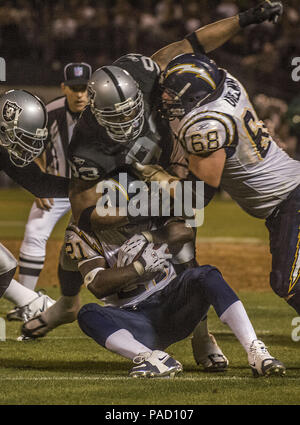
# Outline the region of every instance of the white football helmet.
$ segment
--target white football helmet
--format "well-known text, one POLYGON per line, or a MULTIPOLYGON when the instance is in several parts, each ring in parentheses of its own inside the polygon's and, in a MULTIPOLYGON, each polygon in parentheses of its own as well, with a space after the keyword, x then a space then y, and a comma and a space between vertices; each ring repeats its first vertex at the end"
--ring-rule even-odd
POLYGON ((42 101, 36 96, 24 90, 11 90, 0 96, 0 145, 4 147, 8 151, 11 161, 15 166, 22 167, 26 166, 41 154, 44 149, 44 142, 47 137, 48 133, 46 126, 47 124, 47 111, 42 101))
POLYGON ((142 130, 144 122, 144 104, 142 92, 136 82, 127 71, 115 66, 104 66, 93 73, 88 85, 88 90, 91 110, 99 124, 104 127, 111 139, 120 143, 125 143, 138 137, 142 130))

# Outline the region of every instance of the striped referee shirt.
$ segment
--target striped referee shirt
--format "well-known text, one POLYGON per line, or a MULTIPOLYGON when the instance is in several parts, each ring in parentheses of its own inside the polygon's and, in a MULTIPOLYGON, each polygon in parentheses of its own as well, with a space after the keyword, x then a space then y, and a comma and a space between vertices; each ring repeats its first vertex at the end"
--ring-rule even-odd
POLYGON ((74 127, 81 113, 74 113, 70 111, 66 96, 61 97, 57 98, 47 104, 46 108, 48 112, 48 142, 46 150, 46 163, 45 167, 47 173, 71 178, 70 168, 67 159, 67 150, 72 137, 74 127))

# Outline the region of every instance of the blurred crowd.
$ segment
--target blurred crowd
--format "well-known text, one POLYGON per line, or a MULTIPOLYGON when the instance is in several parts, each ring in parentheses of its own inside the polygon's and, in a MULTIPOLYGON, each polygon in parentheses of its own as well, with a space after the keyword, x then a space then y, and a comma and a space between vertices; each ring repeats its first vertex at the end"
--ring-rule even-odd
MULTIPOLYGON (((196 29, 219 19, 230 17, 259 3, 262 0, 138 0, 3 0, 0 4, 0 40, 1 54, 7 61, 7 83, 12 84, 26 84, 49 85, 58 84, 61 80, 63 66, 70 61, 84 61, 90 63, 94 69, 111 62, 123 54, 134 52, 150 55, 166 44, 177 40, 196 29)), ((280 24, 265 23, 259 26, 250 26, 211 55, 221 67, 226 68, 242 81, 255 101, 259 110, 272 130, 276 132, 278 142, 284 144, 288 140, 289 149, 292 155, 296 148, 290 148, 296 141, 299 124, 291 131, 293 120, 288 120, 289 104, 295 95, 296 84, 291 79, 291 61, 293 57, 300 56, 300 21, 299 0, 289 0, 285 5, 285 12, 280 24)))

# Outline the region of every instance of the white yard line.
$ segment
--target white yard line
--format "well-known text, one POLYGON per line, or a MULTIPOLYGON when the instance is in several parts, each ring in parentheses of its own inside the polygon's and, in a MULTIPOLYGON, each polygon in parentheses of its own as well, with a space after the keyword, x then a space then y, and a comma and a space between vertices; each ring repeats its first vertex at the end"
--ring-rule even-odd
MULTIPOLYGON (((67 336, 48 336, 44 338, 39 340, 39 339, 35 341, 17 341, 25 344, 29 344, 32 342, 40 341, 55 340, 88 340, 90 339, 86 336, 71 337, 67 336)), ((213 332, 214 335, 218 336, 218 334, 223 334, 230 335, 234 336, 234 335, 230 330, 224 329, 225 330, 220 329, 213 332)), ((268 330, 259 330, 259 329, 255 332, 259 335, 268 335, 272 334, 272 331, 268 330)), ((0 341, 0 349, 1 347, 1 343, 4 343, 9 341, 16 342, 16 338, 8 337, 7 336, 6 341, 0 341)))
POLYGON ((269 242, 263 239, 248 237, 204 237, 198 236, 197 241, 199 243, 235 243, 256 244, 266 244, 269 242))
MULTIPOLYGON (((114 381, 133 380, 133 378, 129 377, 116 376, 112 377, 104 376, 66 376, 40 377, 33 377, 19 376, 17 377, 0 377, 0 381, 45 381, 94 381, 114 381)), ((208 381, 206 382, 217 381, 243 381, 249 379, 253 380, 252 376, 239 377, 233 376, 219 376, 217 377, 211 377, 207 376, 203 377, 188 377, 180 376, 175 378, 175 381, 190 381, 201 382, 208 381)), ((295 377, 291 378, 285 377, 282 379, 287 379, 290 381, 296 381, 300 380, 300 378, 295 377)), ((165 379, 161 378, 160 381, 165 379)))

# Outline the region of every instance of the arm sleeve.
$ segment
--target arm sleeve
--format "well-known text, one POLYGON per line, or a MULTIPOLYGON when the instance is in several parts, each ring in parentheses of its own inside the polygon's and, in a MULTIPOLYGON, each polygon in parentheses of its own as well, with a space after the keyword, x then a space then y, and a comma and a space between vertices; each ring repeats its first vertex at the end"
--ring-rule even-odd
POLYGON ((17 183, 37 197, 42 198, 68 198, 69 179, 44 173, 41 170, 34 162, 25 167, 17 167, 8 162, 3 169, 4 172, 17 183))

